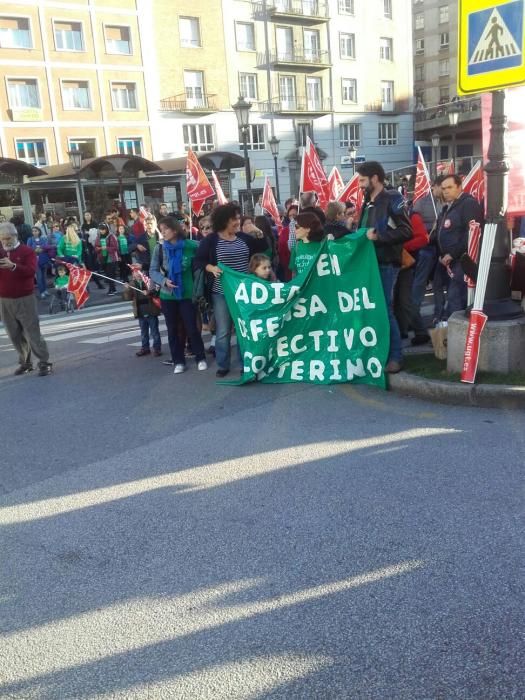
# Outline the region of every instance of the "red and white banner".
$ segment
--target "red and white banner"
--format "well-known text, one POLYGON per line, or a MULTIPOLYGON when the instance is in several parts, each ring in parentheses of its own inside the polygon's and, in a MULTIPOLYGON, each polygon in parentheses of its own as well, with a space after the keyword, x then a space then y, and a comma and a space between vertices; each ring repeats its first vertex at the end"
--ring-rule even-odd
POLYGON ((462 183, 462 190, 467 193, 471 194, 480 204, 485 197, 485 174, 480 160, 476 162, 476 163, 468 174, 464 179, 462 183))
POLYGON ((225 195, 223 191, 220 183, 216 174, 213 169, 211 172, 212 176, 213 184, 218 201, 220 205, 228 203, 228 200, 225 195))
MULTIPOLYGON (((476 263, 478 262, 481 232, 481 225, 476 221, 472 219, 469 223, 468 246, 468 256, 476 263)), ((465 280, 469 288, 473 289, 476 285, 475 281, 466 275, 465 276, 465 280)))
POLYGON ((345 202, 351 199, 355 204, 359 195, 360 190, 359 183, 359 176, 357 172, 350 180, 340 193, 337 198, 338 201, 345 202))
POLYGON ((198 216, 201 213, 204 202, 210 197, 214 197, 215 193, 198 160, 194 152, 190 148, 187 154, 186 173, 186 188, 188 199, 190 200, 193 213, 198 216))
POLYGON ((431 182, 425 161, 420 147, 418 147, 418 158, 416 172, 416 178, 413 196, 413 205, 420 199, 431 193, 431 182))
POLYGON ((479 358, 480 340, 481 334, 487 322, 487 316, 483 311, 471 309, 469 324, 467 332, 462 373, 461 374, 461 382, 474 384, 477 371, 479 358))
POLYGON ((309 137, 307 138, 302 160, 300 184, 300 193, 316 191, 319 201, 319 205, 323 210, 326 209, 330 196, 329 185, 322 165, 314 146, 309 137))
POLYGON ((344 182, 338 168, 334 166, 328 177, 329 191, 329 201, 338 201, 339 194, 344 190, 344 182))
POLYGON ((451 159, 447 167, 446 172, 447 175, 451 175, 455 174, 455 168, 454 159, 451 159))
MULTIPOLYGON (((145 285, 147 290, 151 292, 158 288, 152 281, 141 269, 141 264, 132 263, 127 265, 134 273, 138 273, 141 280, 145 285)), ((160 298, 157 296, 152 296, 151 300, 155 306, 160 309, 161 305, 160 298)))
POLYGON ((89 292, 87 287, 92 275, 92 272, 84 268, 65 262, 63 264, 68 268, 69 274, 69 279, 67 287, 67 291, 74 295, 77 309, 81 308, 89 298, 89 292))
POLYGON ((281 219, 274 196, 270 183, 268 176, 266 176, 265 181, 261 206, 264 210, 268 212, 273 219, 278 229, 282 228, 281 227, 281 219))
MULTIPOLYGON (((507 117, 507 126, 508 130, 506 136, 510 167, 508 178, 508 201, 507 214, 518 216, 525 216, 525 119, 524 115, 525 93, 525 86, 505 90, 505 113, 507 117)), ((492 107, 492 93, 483 93, 482 98, 482 118, 483 156, 486 163, 490 136, 490 119, 492 107)))

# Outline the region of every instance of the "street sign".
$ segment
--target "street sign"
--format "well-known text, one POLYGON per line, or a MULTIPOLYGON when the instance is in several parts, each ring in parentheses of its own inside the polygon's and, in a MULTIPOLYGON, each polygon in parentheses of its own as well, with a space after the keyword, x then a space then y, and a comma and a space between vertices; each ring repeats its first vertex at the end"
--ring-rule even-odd
POLYGON ((459 45, 458 68, 458 94, 472 94, 502 89, 525 84, 525 0, 459 0, 459 45))
MULTIPOLYGON (((348 168, 352 167, 352 159, 348 156, 341 156, 340 161, 341 168, 348 168)), ((357 156, 354 160, 356 165, 357 164, 366 162, 366 157, 364 156, 357 156)))

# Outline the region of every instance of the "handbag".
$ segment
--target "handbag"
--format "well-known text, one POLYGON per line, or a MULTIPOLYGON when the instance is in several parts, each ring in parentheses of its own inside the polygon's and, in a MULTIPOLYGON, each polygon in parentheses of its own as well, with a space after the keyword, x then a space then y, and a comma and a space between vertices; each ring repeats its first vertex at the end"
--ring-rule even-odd
POLYGON ((404 248, 402 249, 401 264, 401 269, 407 269, 415 265, 415 258, 404 248))

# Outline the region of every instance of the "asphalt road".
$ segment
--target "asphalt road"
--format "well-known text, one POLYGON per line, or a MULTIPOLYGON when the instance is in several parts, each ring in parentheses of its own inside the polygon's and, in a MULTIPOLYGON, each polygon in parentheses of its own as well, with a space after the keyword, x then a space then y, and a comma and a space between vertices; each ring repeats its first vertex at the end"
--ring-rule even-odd
POLYGON ((524 442, 523 413, 435 405, 365 388, 294 385, 230 387, 216 385, 213 370, 175 375, 155 357, 136 358, 137 328, 126 307, 117 305, 68 317, 49 319, 44 327, 57 369, 52 377, 12 377, 15 358, 0 330, 0 401, 2 407, 0 477, 0 699, 208 699, 315 698, 447 700, 452 699, 499 700, 524 697, 522 527, 524 442))

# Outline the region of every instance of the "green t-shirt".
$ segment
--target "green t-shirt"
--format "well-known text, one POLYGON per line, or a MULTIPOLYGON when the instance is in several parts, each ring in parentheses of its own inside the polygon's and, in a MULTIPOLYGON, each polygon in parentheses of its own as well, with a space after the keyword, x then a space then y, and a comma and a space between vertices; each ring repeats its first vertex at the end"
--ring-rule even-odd
POLYGON ((295 271, 297 275, 299 275, 308 268, 317 255, 322 245, 322 241, 316 242, 309 242, 307 243, 301 240, 298 240, 296 246, 291 250, 289 268, 291 271, 295 271))
POLYGON ((66 288, 69 282, 69 276, 67 275, 62 276, 58 275, 55 279, 55 287, 58 288, 66 288))
POLYGON ((121 255, 127 255, 128 253, 128 240, 125 235, 122 234, 118 236, 119 251, 121 255))
MULTIPOLYGON (((193 271, 192 267, 193 259, 199 246, 199 242, 192 240, 184 240, 184 245, 182 255, 182 280, 183 288, 182 299, 191 299, 193 294, 193 271)), ((167 292, 162 288, 160 292, 160 299, 170 300, 177 299, 174 295, 167 292)))
POLYGON ((158 242, 157 238, 154 234, 153 236, 148 235, 148 244, 150 255, 151 258, 152 256, 156 246, 158 242))

